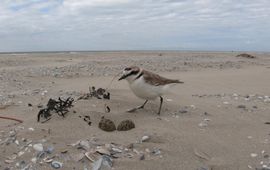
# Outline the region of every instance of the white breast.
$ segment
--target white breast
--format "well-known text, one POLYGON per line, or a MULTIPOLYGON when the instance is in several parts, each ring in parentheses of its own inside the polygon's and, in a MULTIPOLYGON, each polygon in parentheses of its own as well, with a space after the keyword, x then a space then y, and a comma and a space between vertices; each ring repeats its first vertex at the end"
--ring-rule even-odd
POLYGON ((144 81, 143 76, 138 79, 130 83, 130 87, 133 92, 137 97, 147 100, 153 100, 167 92, 169 85, 159 86, 154 86, 149 84, 144 81))

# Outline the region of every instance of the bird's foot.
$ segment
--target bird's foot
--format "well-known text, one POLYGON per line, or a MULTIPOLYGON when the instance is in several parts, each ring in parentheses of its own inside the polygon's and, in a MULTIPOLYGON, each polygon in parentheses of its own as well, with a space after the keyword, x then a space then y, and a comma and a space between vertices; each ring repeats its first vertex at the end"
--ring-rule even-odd
POLYGON ((137 108, 134 108, 127 110, 127 112, 131 113, 136 111, 137 110, 139 109, 137 108))

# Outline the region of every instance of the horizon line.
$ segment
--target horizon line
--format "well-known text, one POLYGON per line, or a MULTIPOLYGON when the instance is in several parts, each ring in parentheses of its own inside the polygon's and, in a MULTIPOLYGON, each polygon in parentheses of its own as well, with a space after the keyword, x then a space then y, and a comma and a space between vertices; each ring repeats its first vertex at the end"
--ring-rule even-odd
POLYGON ((84 52, 228 52, 234 53, 232 52, 253 52, 257 53, 260 52, 265 53, 269 53, 270 51, 262 51, 256 50, 252 51, 240 50, 48 50, 44 51, 40 50, 35 50, 33 51, 6 51, 1 52, 0 50, 0 54, 14 54, 31 53, 66 53, 79 52, 83 53, 84 52))

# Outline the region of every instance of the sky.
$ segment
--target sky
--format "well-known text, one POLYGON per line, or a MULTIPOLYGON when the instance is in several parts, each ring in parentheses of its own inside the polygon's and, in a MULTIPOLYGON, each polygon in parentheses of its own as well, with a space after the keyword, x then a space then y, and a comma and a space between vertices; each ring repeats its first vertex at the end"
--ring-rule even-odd
POLYGON ((64 51, 97 50, 196 50, 219 51, 270 51, 270 0, 156 0, 0 0, 0 52, 37 51, 64 51))

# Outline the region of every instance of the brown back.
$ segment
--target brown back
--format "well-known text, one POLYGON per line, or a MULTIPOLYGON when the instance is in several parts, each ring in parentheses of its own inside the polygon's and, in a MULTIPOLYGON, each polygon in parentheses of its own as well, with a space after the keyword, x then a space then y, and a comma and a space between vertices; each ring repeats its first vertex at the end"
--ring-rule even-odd
POLYGON ((152 85, 158 86, 163 85, 174 83, 185 83, 178 80, 169 79, 158 75, 158 74, 153 73, 149 71, 143 70, 143 72, 144 78, 146 82, 152 85))

